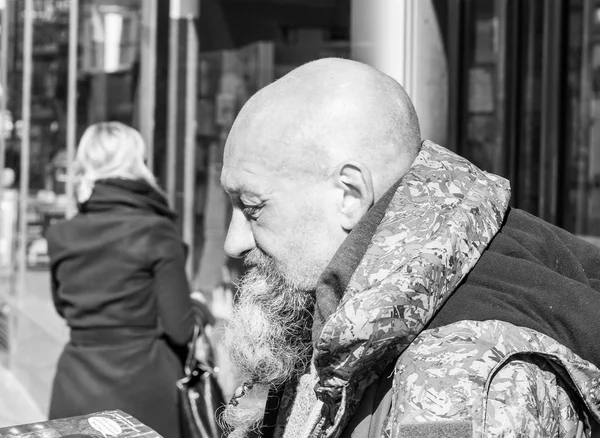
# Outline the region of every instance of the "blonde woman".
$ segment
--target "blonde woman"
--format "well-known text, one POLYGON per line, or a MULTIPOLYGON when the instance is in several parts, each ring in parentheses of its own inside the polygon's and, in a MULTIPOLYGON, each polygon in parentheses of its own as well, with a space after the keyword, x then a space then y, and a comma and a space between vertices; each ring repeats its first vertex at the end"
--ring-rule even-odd
POLYGON ((105 122, 90 126, 82 137, 76 154, 77 176, 76 193, 79 213, 71 219, 58 223, 49 229, 47 237, 51 262, 52 293, 57 311, 65 319, 71 330, 71 337, 60 358, 54 382, 49 417, 58 418, 85 414, 108 409, 121 409, 153 428, 164 437, 175 438, 181 436, 175 381, 183 375, 182 357, 193 333, 194 319, 185 268, 185 251, 174 224, 175 214, 170 209, 152 173, 145 164, 146 147, 141 136, 136 130, 117 122, 105 122))

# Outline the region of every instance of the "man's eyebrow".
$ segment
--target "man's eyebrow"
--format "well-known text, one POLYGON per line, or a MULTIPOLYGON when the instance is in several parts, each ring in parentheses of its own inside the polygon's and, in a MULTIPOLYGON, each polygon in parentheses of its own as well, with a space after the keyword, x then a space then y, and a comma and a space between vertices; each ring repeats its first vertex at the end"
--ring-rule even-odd
POLYGON ((257 196, 255 197, 261 196, 259 192, 258 191, 251 188, 233 187, 227 187, 221 184, 221 186, 223 189, 229 196, 234 197, 241 197, 245 195, 248 196, 257 196))
POLYGON ((231 195, 238 195, 244 190, 238 185, 229 186, 226 184, 224 184, 223 180, 219 180, 221 188, 228 194, 231 195))
POLYGON ((221 187, 229 196, 239 195, 240 191, 241 191, 240 189, 235 187, 231 188, 226 187, 226 186, 221 183, 221 187))

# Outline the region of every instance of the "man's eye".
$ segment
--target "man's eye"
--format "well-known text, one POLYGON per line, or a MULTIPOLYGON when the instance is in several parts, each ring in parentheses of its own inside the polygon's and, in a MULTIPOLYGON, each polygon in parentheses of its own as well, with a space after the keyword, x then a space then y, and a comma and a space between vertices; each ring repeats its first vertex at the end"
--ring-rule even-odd
POLYGON ((255 220, 258 216, 262 207, 262 206, 258 205, 260 206, 242 206, 242 211, 246 217, 249 217, 255 220))

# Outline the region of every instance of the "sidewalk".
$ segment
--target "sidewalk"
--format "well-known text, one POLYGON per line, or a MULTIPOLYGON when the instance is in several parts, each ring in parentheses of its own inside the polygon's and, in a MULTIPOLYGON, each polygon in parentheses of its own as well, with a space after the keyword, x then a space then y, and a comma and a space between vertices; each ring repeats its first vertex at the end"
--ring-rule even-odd
POLYGON ((29 271, 26 280, 26 290, 16 307, 12 307, 10 312, 17 317, 17 324, 11 349, 10 368, 6 369, 0 365, 0 427, 15 425, 45 420, 49 402, 51 385, 56 363, 67 336, 66 325, 56 313, 51 302, 48 271, 29 271))
POLYGON ((45 420, 45 416, 39 409, 30 397, 27 392, 14 376, 14 375, 0 366, 0 428, 3 427, 40 421, 45 420))

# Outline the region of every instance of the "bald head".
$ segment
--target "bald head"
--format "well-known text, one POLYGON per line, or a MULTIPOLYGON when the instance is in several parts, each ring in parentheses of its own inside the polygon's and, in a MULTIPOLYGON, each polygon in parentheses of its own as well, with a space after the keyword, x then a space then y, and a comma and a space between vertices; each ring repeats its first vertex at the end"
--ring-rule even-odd
POLYGON ((326 176, 342 162, 351 160, 366 166, 372 175, 376 199, 407 171, 418 152, 421 142, 418 119, 414 108, 404 89, 393 79, 370 66, 349 60, 330 58, 312 62, 295 69, 280 79, 256 93, 241 110, 232 128, 226 144, 224 160, 252 158, 276 172, 291 178, 311 175, 326 176))

